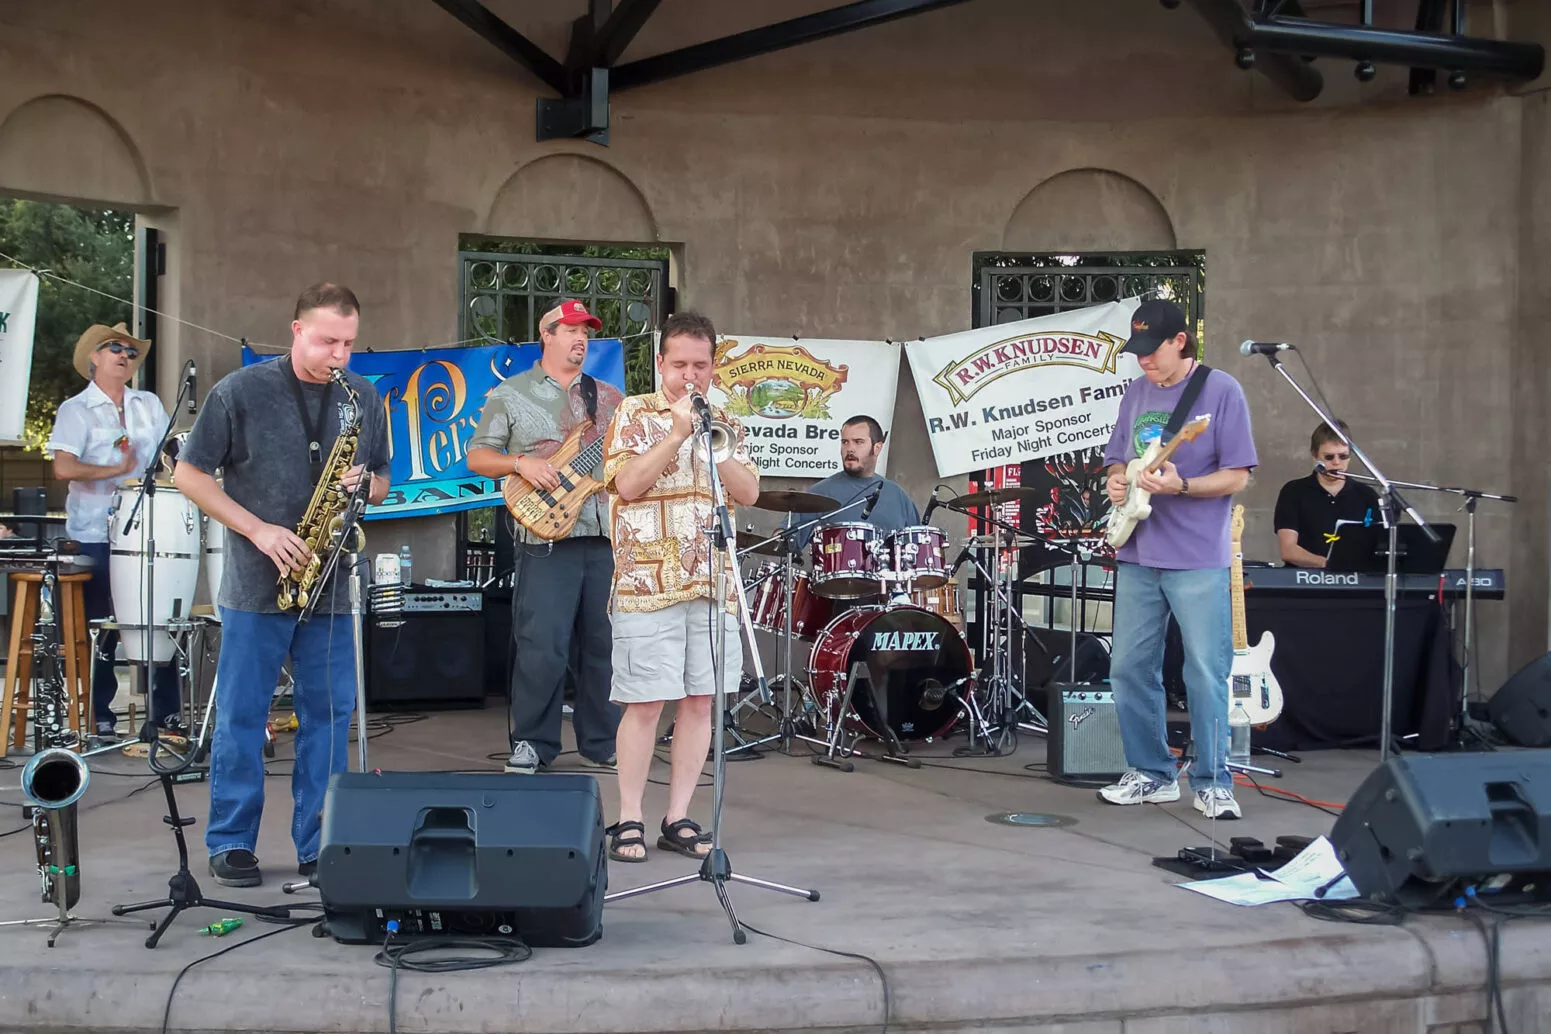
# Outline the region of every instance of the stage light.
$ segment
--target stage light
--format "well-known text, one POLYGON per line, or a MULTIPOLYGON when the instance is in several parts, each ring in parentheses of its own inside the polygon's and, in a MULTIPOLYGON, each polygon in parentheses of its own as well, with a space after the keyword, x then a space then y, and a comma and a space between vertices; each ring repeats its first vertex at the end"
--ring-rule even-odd
POLYGON ((1364 83, 1370 82, 1377 76, 1376 67, 1372 62, 1364 60, 1359 62, 1355 67, 1354 74, 1357 80, 1364 83))

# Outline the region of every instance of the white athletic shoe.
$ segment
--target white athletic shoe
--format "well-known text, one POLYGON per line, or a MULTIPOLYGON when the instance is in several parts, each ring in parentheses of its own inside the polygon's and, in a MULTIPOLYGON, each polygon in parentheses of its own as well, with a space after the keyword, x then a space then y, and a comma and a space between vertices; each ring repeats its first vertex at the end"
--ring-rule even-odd
POLYGON ((1242 818, 1242 810, 1231 789, 1224 787, 1214 786, 1200 789, 1195 792, 1193 805, 1196 810, 1202 812, 1207 818, 1232 819, 1242 818))
POLYGON ((516 744, 504 767, 504 772, 512 774, 534 774, 540 766, 540 761, 535 749, 524 740, 516 744))
POLYGON ((1180 793, 1177 781, 1163 783, 1135 769, 1125 772, 1118 782, 1105 787, 1098 791, 1099 798, 1113 805, 1133 805, 1147 803, 1167 803, 1179 800, 1180 793))

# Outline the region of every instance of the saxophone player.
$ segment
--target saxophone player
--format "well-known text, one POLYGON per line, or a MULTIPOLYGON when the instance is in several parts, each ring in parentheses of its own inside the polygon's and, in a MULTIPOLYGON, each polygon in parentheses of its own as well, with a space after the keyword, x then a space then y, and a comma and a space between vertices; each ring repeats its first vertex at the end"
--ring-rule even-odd
POLYGON ((177 460, 174 484, 205 513, 232 531, 217 602, 224 630, 217 672, 220 691, 211 757, 209 818, 206 829, 210 873, 222 886, 247 887, 262 883, 255 851, 263 802, 265 722, 284 659, 291 658, 298 729, 291 789, 294 806, 292 832, 300 874, 309 875, 316 866, 325 789, 332 774, 346 769, 348 728, 357 693, 347 585, 340 579, 313 588, 319 599, 313 619, 303 625, 277 601, 277 576, 303 569, 313 554, 295 533, 321 477, 336 476, 348 492, 369 476, 369 501, 381 502, 389 489, 387 430, 380 396, 368 381, 355 373, 344 374, 362 412, 349 414, 350 399, 331 376, 348 364, 360 320, 355 293, 337 284, 319 283, 303 291, 295 306, 290 354, 232 372, 213 387, 177 460), (358 416, 361 422, 356 447, 357 464, 339 472, 330 467, 341 424, 358 416))

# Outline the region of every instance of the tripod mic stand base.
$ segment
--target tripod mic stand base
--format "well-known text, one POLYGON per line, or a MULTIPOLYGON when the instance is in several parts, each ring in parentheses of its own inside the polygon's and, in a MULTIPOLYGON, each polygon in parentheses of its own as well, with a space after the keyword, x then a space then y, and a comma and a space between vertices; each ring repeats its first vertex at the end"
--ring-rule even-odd
POLYGON ((747 936, 735 913, 726 892, 726 883, 731 882, 752 886, 814 901, 821 900, 818 890, 796 888, 735 873, 724 849, 714 847, 703 859, 697 873, 605 895, 604 902, 609 903, 698 882, 709 882, 715 887, 718 899, 732 926, 734 943, 742 945, 747 942, 747 936))
POLYGON ((205 898, 193 874, 184 868, 169 879, 169 895, 166 899, 112 907, 111 912, 117 916, 163 907, 170 909, 145 942, 145 947, 154 949, 162 936, 181 912, 193 908, 212 908, 227 912, 234 912, 279 919, 289 919, 289 909, 282 907, 263 907, 205 898))
POLYGON ((62 915, 31 919, 0 921, 0 927, 18 926, 22 927, 35 926, 54 926, 47 939, 47 947, 54 948, 60 935, 68 929, 82 926, 115 924, 142 926, 153 929, 155 924, 139 920, 120 919, 76 916, 67 913, 62 915))

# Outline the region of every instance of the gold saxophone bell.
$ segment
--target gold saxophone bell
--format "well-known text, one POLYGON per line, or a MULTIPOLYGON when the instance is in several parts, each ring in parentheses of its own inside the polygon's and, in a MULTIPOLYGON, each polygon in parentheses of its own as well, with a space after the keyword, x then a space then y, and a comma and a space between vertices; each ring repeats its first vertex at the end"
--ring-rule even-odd
POLYGON ((62 748, 52 748, 33 755, 22 770, 21 789, 24 796, 34 807, 33 824, 43 902, 58 904, 66 911, 79 900, 80 887, 77 803, 89 786, 90 772, 85 761, 72 751, 62 748))

